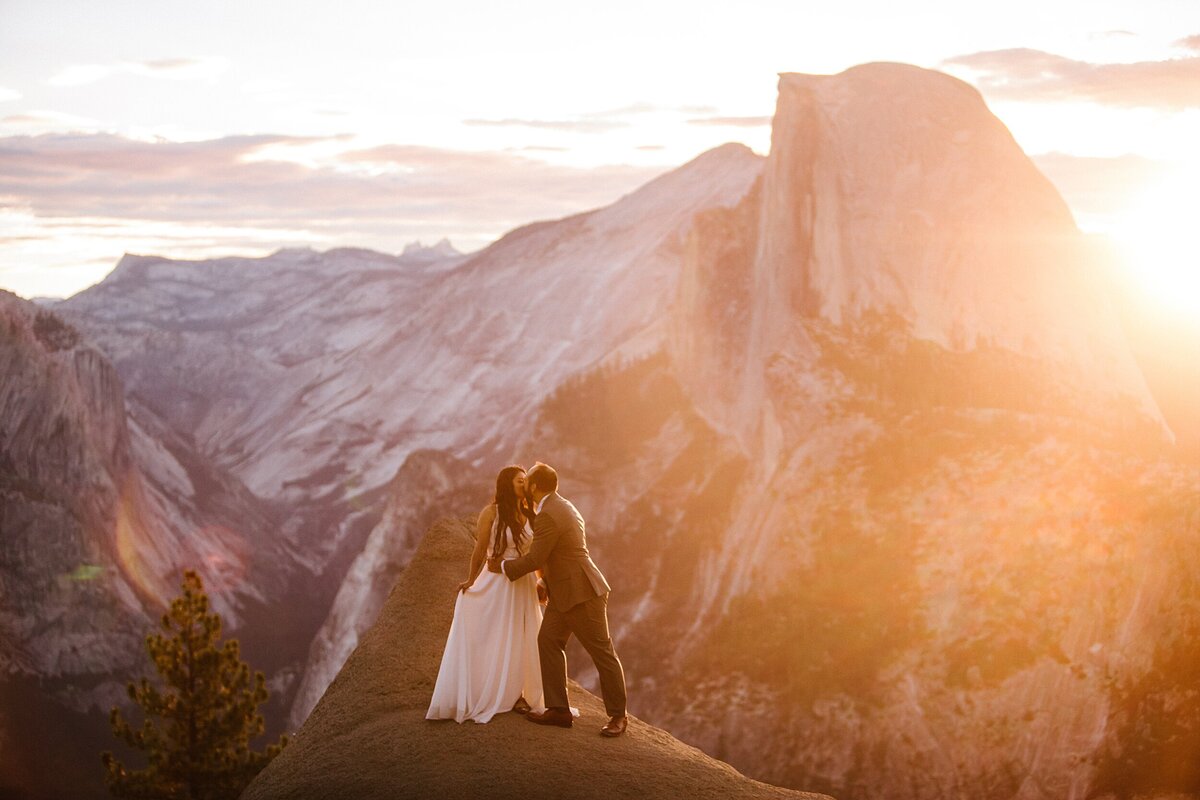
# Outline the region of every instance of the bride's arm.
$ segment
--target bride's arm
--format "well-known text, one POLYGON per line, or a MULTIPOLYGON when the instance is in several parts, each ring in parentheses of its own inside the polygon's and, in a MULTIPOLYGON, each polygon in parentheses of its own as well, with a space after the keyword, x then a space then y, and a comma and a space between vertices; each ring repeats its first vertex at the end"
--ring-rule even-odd
POLYGON ((477 523, 476 541, 471 556, 469 568, 469 578, 458 586, 460 592, 471 587, 482 569, 487 551, 489 535, 496 512, 494 505, 489 505, 480 513, 477 523))
POLYGON ((495 571, 503 573, 511 582, 539 568, 544 567, 561 533, 548 512, 536 516, 533 524, 534 536, 525 555, 512 559, 494 559, 495 571))

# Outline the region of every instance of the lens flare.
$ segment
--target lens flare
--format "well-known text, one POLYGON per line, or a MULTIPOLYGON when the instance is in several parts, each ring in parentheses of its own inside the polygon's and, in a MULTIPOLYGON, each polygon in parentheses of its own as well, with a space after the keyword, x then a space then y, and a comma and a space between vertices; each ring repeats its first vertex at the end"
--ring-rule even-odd
POLYGON ((1113 234, 1120 247, 1123 259, 1144 290, 1165 307, 1179 312, 1200 315, 1200 229, 1197 225, 1200 202, 1196 194, 1200 181, 1200 168, 1191 168, 1174 174, 1154 184, 1135 197, 1117 222, 1113 234))
POLYGON ((211 525, 201 528, 191 537, 198 547, 205 547, 208 551, 198 558, 197 568, 201 572, 206 588, 215 593, 222 594, 243 589, 252 555, 244 537, 237 532, 221 525, 211 525))
POLYGON ((143 600, 159 608, 165 608, 167 604, 163 599, 169 596, 169 587, 165 586, 155 566, 156 556, 153 540, 147 533, 145 507, 137 474, 131 469, 124 477, 117 507, 114 528, 114 540, 117 562, 123 576, 143 600))
POLYGON ((104 573, 105 569, 102 565, 81 563, 72 571, 65 576, 70 580, 79 582, 90 581, 97 579, 104 573))

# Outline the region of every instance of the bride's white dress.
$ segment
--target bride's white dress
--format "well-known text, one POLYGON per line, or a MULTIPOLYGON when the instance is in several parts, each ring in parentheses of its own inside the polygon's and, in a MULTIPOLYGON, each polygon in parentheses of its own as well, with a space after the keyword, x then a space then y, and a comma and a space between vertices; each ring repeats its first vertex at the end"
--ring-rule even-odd
MULTIPOLYGON (((497 713, 509 711, 522 695, 535 712, 545 710, 538 652, 537 637, 543 614, 537 598, 536 575, 531 572, 512 582, 504 575, 489 572, 485 565, 473 585, 464 592, 458 592, 452 621, 426 719, 455 719, 458 723, 468 719, 485 724, 497 713)), ((514 545, 511 531, 505 530, 505 558, 517 557, 528 549, 532 534, 527 521, 521 549, 514 545)), ((495 545, 494 527, 489 537, 488 557, 495 545)))

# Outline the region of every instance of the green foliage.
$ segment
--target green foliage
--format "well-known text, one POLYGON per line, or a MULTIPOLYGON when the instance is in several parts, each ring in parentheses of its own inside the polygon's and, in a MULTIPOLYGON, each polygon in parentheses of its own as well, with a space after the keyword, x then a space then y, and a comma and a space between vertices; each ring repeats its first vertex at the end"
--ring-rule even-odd
POLYGON ((1185 621, 1186 629, 1157 648, 1151 668, 1144 674, 1134 677, 1109 677, 1109 693, 1116 733, 1116 747, 1101 754, 1093 786, 1094 794, 1112 793, 1123 799, 1158 792, 1200 793, 1200 632, 1193 617, 1185 621))
POLYGON ((588 453, 602 464, 620 463, 629 459, 633 453, 660 429, 669 416, 683 405, 682 391, 666 370, 666 358, 661 351, 651 356, 628 362, 608 362, 567 378, 545 402, 541 410, 543 418, 578 451, 588 453))
POLYGON ((867 310, 857 319, 852 334, 821 320, 806 320, 808 333, 820 344, 824 364, 835 369, 856 385, 856 395, 906 410, 933 407, 1005 408, 1024 412, 1058 408, 1066 401, 1056 376, 1042 367, 1037 361, 981 340, 967 350, 947 349, 931 341, 915 337, 908 322, 898 312, 867 310))
POLYGON ((808 704, 820 697, 841 691, 861 703, 878 687, 878 672, 893 662, 902 652, 928 636, 918 614, 915 543, 920 531, 898 518, 891 529, 874 535, 865 531, 851 514, 836 508, 813 529, 816 561, 764 598, 753 592, 736 599, 713 635, 704 658, 719 659, 720 665, 697 664, 700 669, 718 668, 742 671, 755 680, 780 688, 788 699, 798 704, 808 704))
POLYGON ((162 683, 158 686, 146 679, 127 685, 130 698, 142 709, 144 721, 136 727, 114 706, 109 719, 116 737, 143 753, 148 763, 145 769, 130 770, 108 751, 101 755, 108 791, 120 798, 178 798, 182 800, 235 800, 258 772, 288 743, 286 734, 263 752, 251 751, 249 741, 263 733, 265 723, 257 708, 269 698, 262 671, 252 674, 240 657, 237 639, 220 642, 221 618, 211 610, 198 573, 185 571, 181 593, 161 619, 162 633, 149 633, 145 643, 162 683))
POLYGON ((76 329, 64 322, 56 314, 39 310, 35 317, 32 328, 35 336, 44 347, 51 351, 70 349, 74 347, 79 343, 81 338, 76 329))
POLYGON ((1063 429, 1088 421, 1090 443, 1163 453, 1157 424, 1146 418, 1133 395, 1118 393, 1101 398, 1079 376, 1030 356, 1018 354, 985 338, 966 349, 957 349, 966 343, 963 334, 950 334, 957 343, 954 350, 915 336, 910 323, 897 312, 868 310, 853 321, 851 329, 817 318, 804 318, 805 331, 820 346, 820 365, 841 375, 855 390, 837 403, 843 412, 857 411, 873 416, 908 413, 928 409, 999 409, 1017 413, 1050 415, 1063 429))

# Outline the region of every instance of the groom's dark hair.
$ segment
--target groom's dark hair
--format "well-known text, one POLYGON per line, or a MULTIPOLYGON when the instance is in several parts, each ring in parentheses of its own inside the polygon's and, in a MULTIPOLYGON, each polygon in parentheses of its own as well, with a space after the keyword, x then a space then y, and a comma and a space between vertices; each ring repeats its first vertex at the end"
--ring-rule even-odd
POLYGON ((558 477, 556 471, 548 465, 538 461, 527 473, 527 479, 531 485, 539 491, 544 492, 548 494, 556 491, 558 484, 558 477))

